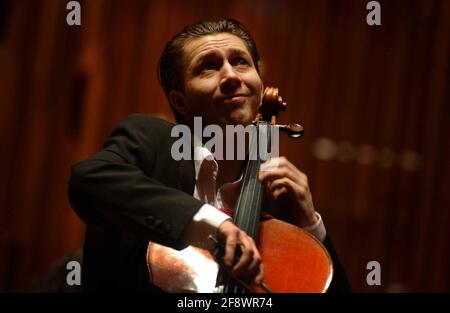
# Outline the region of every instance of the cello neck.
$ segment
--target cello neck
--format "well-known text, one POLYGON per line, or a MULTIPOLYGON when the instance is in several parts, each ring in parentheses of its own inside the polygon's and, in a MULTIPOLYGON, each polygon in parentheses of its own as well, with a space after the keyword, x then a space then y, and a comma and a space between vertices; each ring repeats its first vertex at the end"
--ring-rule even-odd
POLYGON ((263 188, 262 183, 258 178, 261 163, 267 159, 268 151, 268 147, 270 147, 270 124, 266 122, 258 122, 252 126, 250 149, 248 156, 248 160, 244 171, 242 183, 241 192, 235 207, 233 214, 234 223, 242 230, 246 232, 250 236, 257 242, 258 236, 260 216, 263 199, 263 188))

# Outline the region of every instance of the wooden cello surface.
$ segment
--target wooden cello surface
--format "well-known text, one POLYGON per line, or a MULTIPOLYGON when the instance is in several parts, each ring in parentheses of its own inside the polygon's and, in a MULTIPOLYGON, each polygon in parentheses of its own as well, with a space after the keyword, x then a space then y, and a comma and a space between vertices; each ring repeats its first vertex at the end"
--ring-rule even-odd
POLYGON ((302 293, 311 292, 316 293, 325 292, 329 287, 333 274, 333 269, 331 259, 327 251, 317 239, 308 233, 293 225, 277 219, 271 219, 260 223, 259 240, 258 248, 261 254, 264 264, 264 283, 269 286, 273 292, 284 293, 302 293))
MULTIPOLYGON (((264 267, 265 273, 264 282, 275 293, 320 293, 326 291, 332 279, 333 271, 331 259, 324 247, 316 238, 297 227, 277 219, 271 219, 260 223, 258 248, 264 261, 264 267)), ((167 292, 214 292, 218 269, 218 265, 208 251, 191 246, 183 250, 179 251, 154 243, 150 243, 147 253, 147 258, 149 269, 150 282, 167 292)), ((257 286, 252 286, 254 292, 265 292, 257 286)))

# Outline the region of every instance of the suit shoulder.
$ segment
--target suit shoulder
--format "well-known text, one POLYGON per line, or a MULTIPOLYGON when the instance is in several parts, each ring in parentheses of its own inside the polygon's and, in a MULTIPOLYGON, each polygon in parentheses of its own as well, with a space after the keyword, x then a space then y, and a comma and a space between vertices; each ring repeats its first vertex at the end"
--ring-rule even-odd
POLYGON ((164 131, 170 132, 174 124, 167 121, 161 118, 154 116, 139 113, 135 113, 128 116, 121 121, 118 126, 119 128, 123 128, 140 130, 162 132, 166 132, 164 131))

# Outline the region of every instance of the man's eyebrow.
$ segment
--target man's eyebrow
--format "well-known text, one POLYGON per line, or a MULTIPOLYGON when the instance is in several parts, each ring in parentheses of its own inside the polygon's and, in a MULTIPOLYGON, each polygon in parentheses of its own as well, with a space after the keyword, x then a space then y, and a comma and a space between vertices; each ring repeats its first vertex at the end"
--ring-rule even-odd
POLYGON ((201 55, 196 58, 194 65, 194 66, 199 64, 206 59, 216 56, 218 54, 214 51, 210 51, 201 55))
POLYGON ((250 56, 250 54, 247 50, 243 49, 235 48, 233 48, 229 50, 230 54, 248 54, 246 55, 250 56))
MULTIPOLYGON (((217 52, 213 50, 214 51, 210 51, 199 56, 195 61, 194 66, 196 66, 202 63, 204 60, 217 55, 217 52)), ((232 55, 242 55, 244 54, 249 56, 250 58, 250 54, 244 49, 234 48, 232 48, 227 51, 227 54, 232 55)))

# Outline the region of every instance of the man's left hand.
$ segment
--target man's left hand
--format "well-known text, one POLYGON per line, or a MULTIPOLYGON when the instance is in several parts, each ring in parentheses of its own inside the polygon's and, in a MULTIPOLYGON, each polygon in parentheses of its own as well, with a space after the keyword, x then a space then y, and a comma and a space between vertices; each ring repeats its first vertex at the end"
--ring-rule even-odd
POLYGON ((289 161, 284 157, 280 157, 276 158, 272 158, 263 163, 260 170, 259 178, 263 183, 269 195, 271 195, 275 200, 279 198, 283 195, 288 195, 291 201, 293 217, 298 227, 307 227, 316 223, 317 219, 308 182, 308 177, 289 161))

